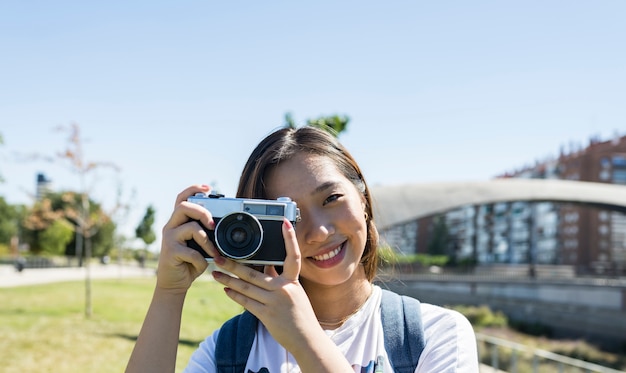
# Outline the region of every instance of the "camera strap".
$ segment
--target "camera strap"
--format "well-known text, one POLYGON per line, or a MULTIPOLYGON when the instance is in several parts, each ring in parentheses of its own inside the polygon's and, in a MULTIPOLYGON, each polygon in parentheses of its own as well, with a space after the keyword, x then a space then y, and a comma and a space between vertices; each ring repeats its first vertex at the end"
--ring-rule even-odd
MULTIPOLYGON (((385 347, 394 372, 399 373, 413 373, 416 368, 421 354, 425 346, 420 304, 418 300, 410 297, 382 289, 381 316, 383 326, 385 347)), ((224 323, 219 332, 215 349, 215 354, 217 373, 243 373, 254 341, 258 323, 258 319, 247 310, 224 323)))

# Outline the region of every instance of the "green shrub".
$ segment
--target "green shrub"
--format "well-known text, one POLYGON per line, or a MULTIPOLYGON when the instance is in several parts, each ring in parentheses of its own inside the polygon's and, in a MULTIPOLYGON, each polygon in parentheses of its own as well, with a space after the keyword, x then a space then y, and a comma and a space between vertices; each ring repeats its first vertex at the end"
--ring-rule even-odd
POLYGON ((415 253, 417 254, 404 254, 399 252, 388 246, 383 246, 378 249, 380 258, 383 264, 395 265, 396 264, 417 264, 424 267, 437 266, 445 266, 449 261, 449 257, 445 255, 432 255, 415 253))
POLYGON ((500 311, 493 312, 487 305, 483 305, 481 306, 455 306, 453 308, 465 316, 474 327, 506 327, 508 324, 508 318, 500 311))

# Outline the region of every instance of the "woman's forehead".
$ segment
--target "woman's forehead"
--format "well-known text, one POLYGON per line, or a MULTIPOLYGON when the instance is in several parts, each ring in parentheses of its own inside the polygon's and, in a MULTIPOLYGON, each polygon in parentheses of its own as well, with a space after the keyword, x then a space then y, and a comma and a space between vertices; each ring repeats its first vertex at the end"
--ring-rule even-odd
POLYGON ((323 188, 327 188, 331 184, 336 184, 341 182, 345 178, 339 171, 331 159, 326 156, 309 154, 299 154, 287 160, 282 162, 272 168, 265 177, 266 190, 270 197, 274 197, 274 195, 289 192, 293 194, 311 194, 323 188))

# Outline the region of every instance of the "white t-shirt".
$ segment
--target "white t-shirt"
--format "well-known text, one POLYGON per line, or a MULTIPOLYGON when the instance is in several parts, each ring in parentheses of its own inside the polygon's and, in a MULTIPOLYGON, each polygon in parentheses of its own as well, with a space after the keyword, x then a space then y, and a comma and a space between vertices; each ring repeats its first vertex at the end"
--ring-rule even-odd
MULTIPOLYGON (((433 305, 421 303, 422 322, 424 329, 425 347, 421 355, 415 373, 434 372, 438 373, 457 372, 478 372, 478 363, 476 341, 472 326, 466 318, 458 312, 433 305)), ((340 328, 327 332, 332 341, 336 344, 353 367, 356 373, 374 373, 374 363, 379 356, 383 358, 385 373, 392 371, 385 350, 380 308, 382 292, 378 286, 374 286, 372 294, 360 310, 344 323, 340 328)), ((276 342, 262 323, 258 323, 257 333, 250 353, 245 372, 264 373, 291 373, 300 372, 297 362, 286 349, 276 342)), ((217 330, 203 342, 193 354, 184 372, 189 373, 215 373, 214 355, 218 332, 217 330)))

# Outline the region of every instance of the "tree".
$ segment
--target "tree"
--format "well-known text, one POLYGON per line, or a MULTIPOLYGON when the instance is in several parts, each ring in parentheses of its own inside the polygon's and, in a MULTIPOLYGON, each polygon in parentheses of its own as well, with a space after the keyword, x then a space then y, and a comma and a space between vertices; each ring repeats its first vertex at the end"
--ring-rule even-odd
POLYGON ((143 218, 137 227, 135 231, 136 237, 142 240, 146 244, 146 248, 156 240, 156 235, 152 228, 155 221, 155 211, 152 205, 147 207, 147 208, 143 218))
POLYGON ((55 210, 50 199, 44 198, 34 204, 27 214, 23 222, 23 232, 22 237, 23 241, 29 245, 29 249, 31 253, 38 255, 48 251, 46 245, 64 245, 71 240, 71 235, 61 242, 51 242, 51 238, 55 236, 61 238, 66 236, 58 232, 58 234, 52 232, 61 226, 53 227, 53 222, 64 219, 63 211, 57 209, 55 210), (46 243, 41 237, 47 230, 47 237, 46 243))
POLYGON ((4 198, 0 196, 0 244, 6 244, 8 245, 12 237, 16 236, 18 233, 19 209, 15 206, 8 204, 4 198))
POLYGON ((98 231, 98 220, 91 214, 89 194, 86 185, 86 178, 88 174, 96 169, 104 167, 113 169, 115 171, 119 170, 117 166, 109 162, 86 162, 83 150, 83 140, 80 132, 80 128, 76 123, 69 126, 58 126, 57 131, 69 132, 68 145, 65 151, 57 154, 57 158, 61 161, 69 163, 70 169, 78 175, 80 187, 79 189, 80 203, 74 208, 66 210, 66 214, 77 223, 76 236, 76 253, 81 264, 84 252, 86 272, 85 273, 85 314, 88 319, 92 313, 91 290, 91 281, 90 260, 92 256, 92 238, 98 231))
MULTIPOLYGON (((86 317, 91 317, 91 274, 89 266, 93 251, 92 247, 93 239, 100 230, 105 227, 113 233, 114 225, 107 223, 103 223, 99 220, 100 216, 91 213, 91 201, 89 197, 90 192, 86 186, 86 179, 89 173, 97 169, 104 167, 119 171, 117 166, 109 162, 86 162, 83 151, 83 140, 80 133, 80 128, 76 123, 69 126, 57 126, 57 131, 69 132, 67 148, 54 157, 44 156, 37 154, 29 156, 30 159, 41 159, 49 161, 59 161, 69 163, 69 169, 78 175, 80 187, 78 193, 74 193, 74 201, 80 201, 64 210, 64 216, 75 223, 75 253, 79 260, 79 265, 83 265, 82 259, 85 258, 85 313, 86 317)), ((121 208, 119 204, 113 210, 121 208)), ((109 242, 113 243, 112 237, 109 242)))
POLYGON ((61 255, 65 253, 67 243, 70 242, 74 234, 74 226, 65 219, 60 219, 52 222, 52 224, 41 232, 38 240, 43 251, 52 255, 61 255))
POLYGON ((84 214, 89 222, 91 231, 88 234, 91 247, 91 256, 96 256, 101 257, 107 255, 113 247, 116 224, 112 220, 109 213, 105 212, 101 205, 93 200, 89 199, 87 204, 89 211, 83 211, 83 193, 68 191, 58 193, 50 193, 46 196, 51 199, 54 208, 62 210, 64 215, 72 224, 76 233, 65 249, 65 255, 70 256, 75 256, 80 255, 86 258, 89 253, 84 250, 77 252, 77 241, 80 240, 80 220, 84 214))
MULTIPOLYGON (((76 256, 76 248, 80 227, 78 219, 79 211, 82 207, 82 197, 80 193, 69 191, 63 192, 50 192, 34 204, 23 221, 23 239, 29 246, 32 254, 46 254, 76 256), (62 233, 58 230, 70 230, 68 238, 67 233, 62 233), (45 244, 42 240, 43 235, 47 237, 45 244)), ((108 215, 103 210, 99 204, 90 199, 88 217, 93 223, 93 228, 96 232, 91 235, 92 252, 94 256, 104 256, 112 249, 114 240, 114 233, 116 226, 108 215)), ((84 257, 87 253, 83 252, 79 254, 84 257)))
POLYGON ((320 128, 332 134, 336 137, 347 129, 347 125, 349 121, 349 117, 345 116, 334 115, 332 116, 324 116, 314 119, 309 119, 307 122, 308 125, 320 128))
MULTIPOLYGON (((307 125, 319 128, 324 130, 330 133, 336 137, 347 129, 347 126, 350 120, 348 116, 333 115, 331 116, 321 116, 317 118, 309 119, 306 121, 307 125)), ((291 113, 285 113, 285 122, 284 126, 290 128, 297 128, 297 125, 291 113)))

